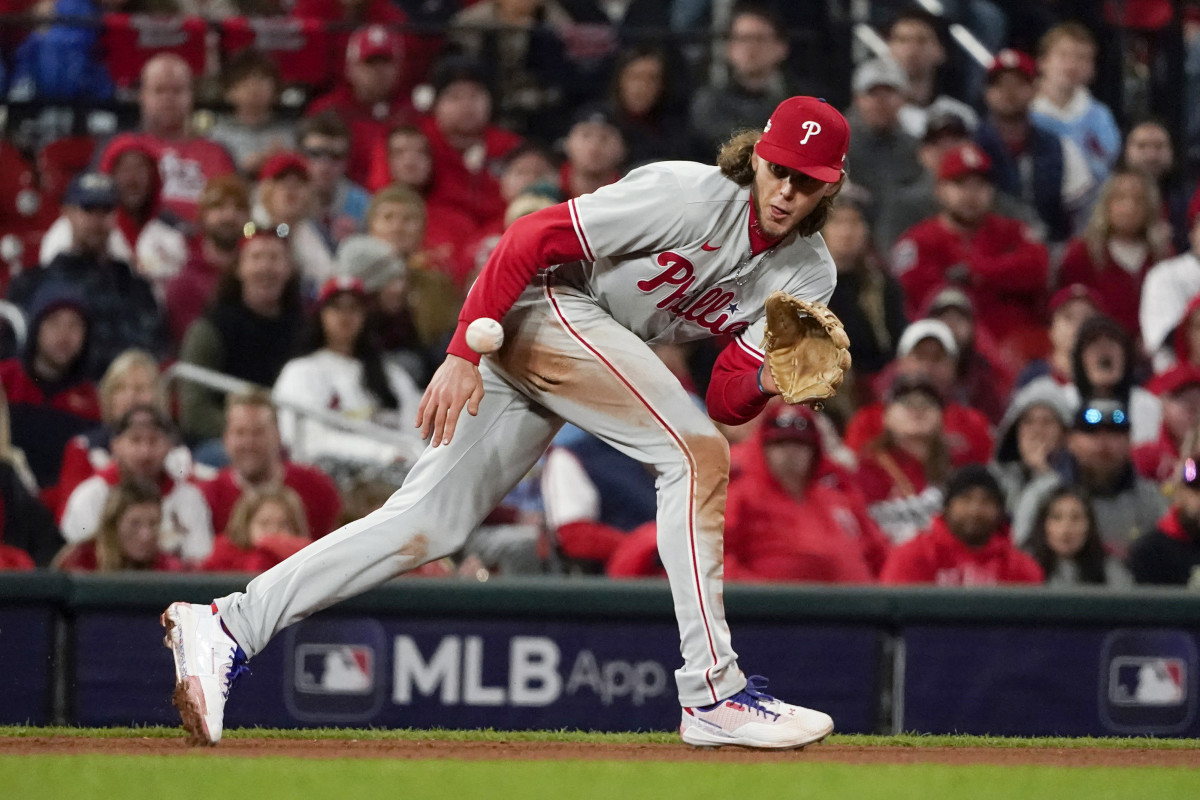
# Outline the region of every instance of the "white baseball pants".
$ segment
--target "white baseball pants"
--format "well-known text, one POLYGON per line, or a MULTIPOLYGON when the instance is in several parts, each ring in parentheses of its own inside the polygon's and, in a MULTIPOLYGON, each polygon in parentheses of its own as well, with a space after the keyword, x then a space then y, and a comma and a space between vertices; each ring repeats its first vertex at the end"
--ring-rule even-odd
POLYGON ((250 582, 245 591, 216 601, 228 628, 249 656, 261 651, 278 631, 342 600, 371 589, 426 562, 451 554, 540 457, 565 419, 655 470, 658 496, 658 549, 669 578, 680 634, 684 666, 675 673, 681 705, 706 705, 733 695, 745 686, 724 616, 722 587, 724 510, 729 463, 727 441, 645 343, 616 322, 590 298, 570 288, 530 286, 504 320, 506 340, 501 352, 481 364, 485 393, 477 417, 462 413, 451 444, 426 449, 400 489, 378 510, 331 533, 250 582))

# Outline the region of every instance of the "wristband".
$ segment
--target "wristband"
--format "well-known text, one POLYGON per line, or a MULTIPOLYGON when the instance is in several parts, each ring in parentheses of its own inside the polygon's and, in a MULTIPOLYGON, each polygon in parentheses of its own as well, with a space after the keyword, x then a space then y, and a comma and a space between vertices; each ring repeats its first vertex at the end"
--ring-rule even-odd
POLYGON ((765 361, 758 369, 756 377, 757 386, 761 394, 768 395, 769 393, 765 389, 762 382, 763 369, 765 368, 765 361))

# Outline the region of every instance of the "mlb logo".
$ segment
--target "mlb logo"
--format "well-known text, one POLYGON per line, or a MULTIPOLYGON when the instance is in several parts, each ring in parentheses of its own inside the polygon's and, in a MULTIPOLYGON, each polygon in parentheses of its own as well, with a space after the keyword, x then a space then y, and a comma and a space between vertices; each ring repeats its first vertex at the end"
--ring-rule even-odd
POLYGON ((1115 658, 1110 665, 1111 675, 1109 685, 1110 701, 1116 705, 1131 706, 1173 706, 1183 704, 1187 697, 1187 675, 1185 662, 1177 658, 1164 658, 1126 656, 1115 658))
POLYGON ((372 693, 375 686, 375 653, 371 647, 359 645, 331 644, 302 644, 295 648, 295 662, 294 681, 297 691, 308 694, 329 695, 364 695, 372 693))

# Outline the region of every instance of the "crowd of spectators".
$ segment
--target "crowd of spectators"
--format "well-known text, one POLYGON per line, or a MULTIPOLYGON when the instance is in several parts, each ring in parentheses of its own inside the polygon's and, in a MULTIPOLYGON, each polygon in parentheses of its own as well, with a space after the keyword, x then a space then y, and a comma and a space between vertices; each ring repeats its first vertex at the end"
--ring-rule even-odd
MULTIPOLYGON (((454 329, 464 294, 515 218, 597 189, 654 160, 708 160, 736 130, 761 126, 779 101, 798 92, 826 95, 846 113, 852 131, 845 182, 823 232, 840 280, 831 304, 850 334, 854 366, 840 395, 820 413, 774 401, 755 423, 724 430, 732 446, 724 564, 728 580, 959 585, 1200 584, 1200 198, 1197 181, 1200 14, 1192 3, 1133 2, 1106 18, 1087 3, 955 3, 952 21, 887 0, 869 4, 884 52, 867 53, 844 75, 797 48, 845 31, 814 4, 737 0, 474 0, 410 3, 381 0, 63 0, 16 4, 27 22, 0 35, 0 90, 20 109, 134 108, 126 125, 33 143, 10 134, 0 141, 0 424, 0 569, 261 571, 387 499, 419 446, 411 419, 454 329), (257 388, 232 393, 166 375, 176 361, 209 369, 257 388), (981 66, 951 45, 948 21, 967 23, 996 55, 981 66), (387 440, 337 425, 337 417, 392 429, 387 440), (1113 62, 1148 78, 1111 80, 1113 62)), ((654 474, 603 441, 571 427, 453 559, 426 566, 419 574, 588 573, 627 577, 657 575, 654 474)), ((722 341, 659 348, 660 358, 700 398, 722 341)))

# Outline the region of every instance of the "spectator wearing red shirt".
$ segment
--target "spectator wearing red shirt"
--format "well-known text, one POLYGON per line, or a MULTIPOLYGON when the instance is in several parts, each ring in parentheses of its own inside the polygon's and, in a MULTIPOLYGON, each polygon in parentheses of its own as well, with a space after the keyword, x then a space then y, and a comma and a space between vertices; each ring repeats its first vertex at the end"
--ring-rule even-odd
POLYGON ((23 356, 0 362, 0 382, 8 399, 12 429, 12 444, 24 452, 38 485, 46 488, 57 484, 65 445, 72 437, 93 427, 100 418, 100 407, 95 385, 86 378, 90 319, 85 301, 64 285, 56 283, 39 290, 30 306, 30 325, 23 356))
POLYGON ((55 560, 54 568, 69 572, 109 572, 131 570, 176 572, 182 569, 181 563, 173 557, 162 553, 159 548, 159 535, 163 514, 161 493, 153 483, 135 480, 118 483, 107 495, 94 538, 66 547, 55 560))
POLYGON ((944 428, 944 412, 942 395, 929 381, 918 375, 900 374, 888 391, 882 417, 883 430, 860 451, 858 485, 867 501, 869 513, 886 535, 895 543, 905 542, 928 525, 931 518, 942 506, 941 484, 951 467, 944 428))
POLYGON ((243 179, 231 174, 209 180, 198 202, 198 239, 189 258, 179 273, 167 285, 165 293, 166 317, 173 345, 179 346, 188 327, 201 316, 215 293, 222 275, 233 270, 237 260, 238 245, 242 238, 244 226, 250 219, 251 207, 249 190, 243 179))
POLYGON ((192 134, 190 124, 193 108, 193 75, 187 63, 181 57, 163 52, 149 60, 143 69, 139 97, 141 127, 145 136, 158 153, 158 163, 162 186, 160 197, 163 207, 187 223, 195 222, 198 211, 198 201, 209 179, 235 172, 234 160, 224 148, 212 141, 192 134))
POLYGON ((504 157, 522 142, 519 136, 491 124, 492 104, 487 72, 482 64, 460 57, 449 57, 436 68, 432 81, 436 94, 429 118, 422 119, 420 127, 429 140, 433 162, 433 182, 427 198, 432 205, 450 205, 469 215, 477 226, 484 226, 502 219, 506 206, 497 177, 504 157))
POLYGON ((264 490, 282 485, 294 490, 300 497, 304 506, 308 531, 318 539, 334 529, 341 504, 337 489, 330 478, 315 467, 297 464, 284 459, 277 417, 269 396, 263 389, 230 396, 227 403, 223 443, 230 465, 220 470, 214 479, 200 486, 212 511, 214 531, 228 528, 234 506, 246 489, 264 490))
POLYGON ((1034 559, 1013 546, 1004 514, 1004 499, 997 481, 984 466, 970 465, 956 472, 947 482, 944 512, 934 518, 928 530, 892 551, 883 568, 880 581, 886 584, 924 584, 965 587, 1011 584, 1042 584, 1044 572, 1034 559))
POLYGON ((1158 375, 1147 384, 1147 389, 1159 397, 1162 404, 1162 425, 1158 440, 1136 446, 1132 452, 1132 459, 1138 474, 1160 483, 1168 481, 1178 473, 1181 460, 1181 448, 1187 436, 1200 426, 1200 367, 1183 364, 1158 375))
POLYGON ((1106 312, 1125 328, 1131 337, 1137 338, 1139 333, 1138 315, 1142 284, 1146 274, 1153 265, 1172 255, 1169 225, 1162 220, 1159 213, 1161 203, 1157 186, 1150 178, 1132 170, 1116 170, 1103 185, 1083 234, 1069 242, 1058 273, 1059 286, 1080 284, 1092 289, 1099 297, 1106 312))
POLYGON ((743 469, 730 484, 726 512, 725 545, 725 576, 727 580, 806 581, 832 583, 874 583, 890 544, 871 518, 861 499, 842 491, 821 477, 827 471, 815 415, 809 408, 775 401, 766 409, 753 435, 739 446, 749 452, 739 462, 743 469))
MULTIPOLYGON (((409 18, 397 3, 386 0, 297 0, 291 11, 292 17, 328 23, 327 28, 333 32, 333 52, 348 52, 353 35, 349 32, 352 27, 360 28, 367 25, 384 26, 391 32, 409 23, 409 18)), ((400 48, 403 55, 399 93, 407 97, 426 73, 430 64, 442 46, 443 37, 426 34, 419 35, 407 33, 400 38, 400 48)))
POLYGON ((304 509, 296 492, 285 486, 245 492, 234 505, 226 531, 215 538, 213 553, 202 567, 204 571, 232 571, 260 573, 269 569, 297 552, 310 542, 304 509))
MULTIPOLYGON (((919 376, 930 383, 944 405, 944 424, 949 456, 954 467, 970 463, 985 463, 990 459, 993 443, 987 418, 979 411, 951 400, 956 389, 958 345, 950 328, 941 320, 925 319, 910 324, 901 336, 897 348, 897 358, 893 366, 877 379, 881 395, 895 376, 919 376)), ((884 431, 885 404, 877 402, 861 407, 850 420, 845 437, 847 446, 859 452, 884 431)))
POLYGON ((940 286, 948 283, 960 286, 972 300, 980 328, 1022 360, 1045 353, 1045 307, 1049 260, 1046 248, 1034 239, 1026 223, 993 213, 994 188, 988 175, 992 160, 977 146, 968 142, 947 152, 940 163, 936 191, 941 210, 938 215, 912 227, 899 240, 892 251, 892 270, 905 290, 909 316, 914 319, 940 286))
POLYGON ((326 94, 314 100, 308 107, 307 115, 314 116, 333 109, 350 129, 350 149, 346 165, 346 176, 357 184, 367 184, 370 174, 372 157, 385 144, 389 133, 396 126, 414 120, 415 112, 406 94, 400 91, 403 64, 401 36, 380 25, 370 25, 354 32, 346 48, 345 82, 326 94))

